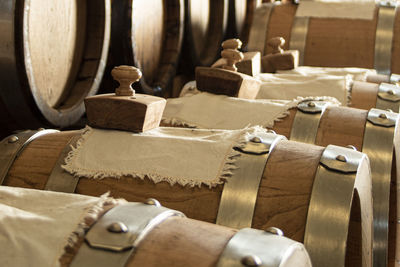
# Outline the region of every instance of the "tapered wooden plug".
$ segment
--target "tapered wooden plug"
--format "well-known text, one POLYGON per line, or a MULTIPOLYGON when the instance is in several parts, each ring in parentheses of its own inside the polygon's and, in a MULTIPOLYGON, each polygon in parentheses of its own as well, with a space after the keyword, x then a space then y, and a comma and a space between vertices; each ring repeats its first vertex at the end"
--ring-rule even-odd
POLYGON ((156 128, 159 126, 166 103, 165 99, 149 95, 140 94, 136 94, 131 85, 135 82, 139 81, 142 75, 139 69, 129 66, 118 66, 113 69, 111 73, 114 79, 119 82, 120 86, 116 89, 115 94, 106 94, 87 97, 84 102, 85 104, 88 122, 88 126, 99 128, 112 129, 136 132, 142 132, 156 128))
POLYGON ((275 73, 278 70, 288 70, 296 68, 298 66, 299 58, 299 50, 290 50, 284 51, 283 48, 285 42, 284 38, 280 37, 276 37, 270 39, 267 43, 268 46, 272 48, 272 52, 261 59, 262 71, 263 72, 275 73))
POLYGON ((222 58, 220 62, 224 64, 218 65, 214 64, 211 68, 205 67, 196 67, 196 81, 198 90, 217 94, 221 94, 236 97, 250 99, 255 99, 258 93, 260 86, 260 82, 249 75, 238 73, 235 64, 243 59, 243 54, 236 49, 241 48, 241 41, 237 39, 231 39, 223 42, 222 46, 224 49, 221 53, 222 58))
MULTIPOLYGON (((233 68, 228 66, 232 66, 232 62, 228 63, 227 59, 223 57, 217 60, 212 66, 214 68, 223 68, 236 71, 252 76, 256 76, 260 73, 261 69, 261 56, 260 52, 244 52, 241 60, 235 62, 233 68)), ((232 49, 236 50, 241 48, 242 42, 238 39, 230 39, 223 42, 222 45, 223 49, 232 49)))

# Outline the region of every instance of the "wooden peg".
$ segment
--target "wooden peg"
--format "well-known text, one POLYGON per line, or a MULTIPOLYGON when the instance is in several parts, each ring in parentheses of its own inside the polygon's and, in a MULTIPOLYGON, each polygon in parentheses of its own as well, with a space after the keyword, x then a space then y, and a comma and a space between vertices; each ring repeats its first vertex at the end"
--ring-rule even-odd
POLYGON ((271 47, 272 49, 272 54, 276 54, 278 53, 282 54, 284 51, 282 47, 283 47, 285 43, 285 39, 281 37, 275 37, 268 40, 267 45, 271 47))
POLYGON ((166 103, 165 99, 149 95, 140 94, 136 94, 131 85, 135 82, 139 81, 142 75, 139 69, 129 66, 120 66, 114 68, 111 73, 114 79, 118 81, 120 85, 116 90, 114 94, 105 94, 88 97, 84 100, 87 116, 89 126, 100 128, 122 130, 134 132, 142 132, 156 128, 159 126, 166 103))
POLYGON ((242 42, 238 39, 230 39, 223 42, 222 45, 223 49, 224 49, 221 53, 222 58, 218 59, 211 67, 216 68, 222 68, 243 73, 251 76, 255 76, 259 74, 261 70, 261 56, 260 52, 248 52, 242 53, 243 57, 236 62, 228 61, 224 56, 224 50, 230 49, 236 50, 241 48, 242 42))
POLYGON ((285 39, 281 37, 275 37, 270 39, 266 44, 272 48, 272 53, 262 57, 261 62, 262 68, 262 72, 266 72, 273 73, 279 70, 288 70, 296 68, 298 66, 299 58, 299 50, 290 50, 284 51, 282 47, 283 47, 285 43, 285 39))

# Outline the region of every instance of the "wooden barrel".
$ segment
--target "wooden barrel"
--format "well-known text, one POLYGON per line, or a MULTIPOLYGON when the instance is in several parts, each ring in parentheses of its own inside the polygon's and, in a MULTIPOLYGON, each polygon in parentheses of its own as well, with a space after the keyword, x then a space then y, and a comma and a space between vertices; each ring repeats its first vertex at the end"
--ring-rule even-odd
POLYGON ((261 0, 245 0, 247 1, 239 0, 230 0, 229 3, 228 26, 227 33, 227 38, 239 38, 243 43, 243 47, 246 47, 248 40, 250 29, 253 19, 254 13, 257 7, 257 6, 261 4, 261 0))
MULTIPOLYGON (((211 66, 219 55, 220 49, 220 45, 224 39, 227 27, 228 15, 228 0, 185 0, 185 8, 186 12, 185 23, 185 37, 184 50, 185 56, 183 59, 191 62, 191 67, 198 66, 211 66)), ((182 64, 190 64, 188 62, 182 64)))
MULTIPOLYGON (((376 59, 375 56, 375 46, 379 9, 377 6, 372 20, 362 19, 311 18, 309 19, 308 28, 305 44, 302 65, 312 66, 343 67, 356 67, 375 68, 376 59)), ((298 6, 293 4, 286 3, 279 5, 272 5, 272 9, 267 25, 260 12, 260 23, 253 23, 251 31, 263 35, 265 39, 258 36, 257 41, 249 45, 249 49, 251 48, 266 54, 271 52, 266 41, 276 36, 281 36, 286 39, 285 49, 289 49, 291 41, 292 33, 296 12, 298 6)), ((392 46, 391 53, 391 68, 389 67, 392 73, 400 73, 400 63, 395 59, 400 57, 400 36, 399 32, 400 26, 400 9, 397 8, 394 21, 392 46)))
POLYGON ((163 94, 171 86, 172 80, 175 75, 182 44, 184 28, 184 5, 183 0, 159 0, 143 1, 133 0, 131 1, 113 1, 112 6, 112 21, 110 61, 112 62, 111 68, 117 65, 132 65, 141 69, 143 76, 140 82, 140 91, 149 94, 163 94))
MULTIPOLYGON (((317 266, 371 266, 372 248, 372 204, 369 166, 368 161, 363 154, 349 149, 342 148, 338 153, 345 153, 349 159, 355 155, 360 158, 359 164, 354 173, 349 174, 327 169, 319 162, 326 157, 327 150, 322 147, 289 141, 279 140, 270 152, 263 173, 257 196, 251 227, 259 229, 266 229, 271 226, 281 228, 286 236, 300 242, 304 242, 313 262, 317 266), (317 189, 330 179, 333 183, 325 193, 317 189), (338 224, 342 225, 343 232, 330 231, 338 224), (319 176, 324 173, 328 175, 327 181, 319 176), (320 210, 329 210, 329 214, 323 214, 320 210), (343 257, 334 256, 339 250, 343 257), (339 203, 345 200, 347 204, 343 206, 339 203), (339 196, 341 191, 346 196, 339 196), (343 220, 343 216, 349 219, 343 220)), ((210 188, 206 186, 198 187, 181 186, 176 184, 172 186, 166 182, 154 183, 148 179, 138 179, 124 176, 118 179, 111 178, 97 179, 80 178, 75 192, 94 196, 110 191, 112 196, 125 198, 130 201, 140 201, 153 196, 166 206, 184 212, 189 218, 215 223, 219 215, 219 206, 225 190, 223 184, 210 188)), ((21 152, 5 175, 4 185, 41 189, 45 188, 54 167, 58 168, 65 158, 65 149, 69 150, 67 143, 74 137, 82 133, 75 131, 45 134, 34 140, 21 152)), ((18 144, 18 140, 13 142, 16 138, 3 141, 2 145, 18 144)), ((238 197, 243 197, 240 192, 238 197)))
MULTIPOLYGON (((310 100, 304 102, 300 102, 297 108, 290 109, 289 116, 282 118, 274 124, 273 130, 291 140, 325 146, 332 144, 342 146, 354 146, 357 150, 365 152, 369 156, 371 164, 374 201, 375 241, 375 253, 380 254, 373 257, 379 262, 389 262, 391 267, 400 256, 400 248, 396 241, 398 228, 397 218, 398 218, 397 210, 399 206, 397 200, 398 182, 400 178, 399 166, 400 162, 398 154, 400 150, 399 135, 399 114, 377 109, 365 110, 345 107, 328 106, 322 109, 318 101, 310 100)), ((237 120, 234 116, 224 116, 226 110, 234 112, 234 107, 239 107, 239 100, 234 104, 230 101, 225 102, 229 108, 223 106, 224 101, 220 101, 218 106, 214 105, 210 112, 204 114, 209 117, 224 117, 224 125, 231 127, 236 124, 225 122, 237 120)), ((185 124, 204 129, 204 125, 197 125, 195 121, 182 120, 185 124)), ((241 108, 240 112, 242 121, 246 120, 246 110, 241 108)), ((251 116, 255 113, 249 112, 247 116, 248 122, 253 125, 251 116)), ((166 121, 176 118, 170 111, 166 121)), ((185 105, 184 98, 182 98, 181 107, 185 105)), ((186 97, 190 97, 190 89, 188 92, 186 97)), ((179 114, 179 106, 175 109, 179 114)), ((189 83, 184 90, 189 89, 189 83)), ((379 86, 375 84, 368 84, 372 86, 379 86)), ((216 122, 212 122, 217 129, 216 122)))
POLYGON ((0 254, 0 265, 5 266, 51 266, 58 262, 60 266, 115 266, 116 262, 122 262, 124 266, 202 266, 206 267, 219 266, 233 266, 225 264, 255 261, 261 262, 266 266, 311 267, 310 259, 303 245, 283 236, 279 229, 273 228, 264 231, 247 228, 239 230, 189 219, 183 213, 163 207, 155 199, 150 199, 143 203, 128 202, 103 196, 99 198, 78 195, 28 189, 7 187, 3 186, 0 190, 1 206, 0 230, 8 233, 0 240, 1 247, 8 246, 12 253, 3 250, 0 254), (59 215, 67 212, 69 217, 64 219, 59 215), (14 231, 19 225, 25 231, 14 231), (14 255, 25 255, 22 260, 14 255), (95 236, 100 230, 101 236, 95 236), (121 252, 121 247, 127 248, 121 252), (45 256, 40 253, 46 252, 45 256), (114 242, 110 241, 114 237, 114 242))
POLYGON ((18 129, 35 128, 45 125, 52 125, 58 127, 65 127, 74 124, 84 113, 83 98, 96 93, 103 74, 108 52, 111 17, 110 0, 98 1, 89 0, 83 1, 54 1, 50 0, 30 1, 3 1, 0 5, 0 18, 1 38, 0 50, 1 56, 0 62, 1 70, 0 81, 2 85, 0 92, 0 120, 1 128, 7 132, 18 129))

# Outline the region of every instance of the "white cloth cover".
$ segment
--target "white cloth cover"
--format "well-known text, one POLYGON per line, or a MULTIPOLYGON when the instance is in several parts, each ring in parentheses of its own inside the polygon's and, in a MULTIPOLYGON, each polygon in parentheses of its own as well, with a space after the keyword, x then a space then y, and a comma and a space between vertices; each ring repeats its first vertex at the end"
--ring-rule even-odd
POLYGON ((353 80, 358 81, 366 81, 367 75, 376 75, 376 70, 372 69, 349 67, 347 68, 323 67, 302 66, 296 68, 291 70, 278 70, 277 73, 284 74, 297 74, 305 76, 312 75, 329 75, 342 76, 351 75, 353 80))
POLYGON ((183 185, 196 186, 207 185, 211 187, 222 183, 232 175, 231 171, 235 168, 234 164, 238 153, 233 147, 247 140, 249 134, 267 131, 260 127, 256 127, 232 131, 222 130, 203 130, 197 129, 161 127, 142 133, 137 134, 121 131, 95 129, 87 127, 86 131, 78 142, 77 147, 72 150, 66 159, 66 163, 63 168, 74 175, 92 178, 131 176, 142 179, 148 178, 155 182, 167 181, 172 185, 176 183, 183 185))
MULTIPOLYGON (((304 98, 299 98, 292 101, 260 100, 252 100, 242 99, 220 95, 216 95, 202 92, 194 95, 190 94, 186 96, 178 98, 172 98, 167 100, 167 104, 164 112, 162 121, 167 124, 175 126, 184 126, 209 129, 239 129, 251 126, 261 125, 262 127, 272 128, 276 120, 286 117, 288 113, 288 109, 295 107, 304 98)), ((336 99, 327 97, 325 98, 338 106, 340 103, 336 99)))
POLYGON ((374 16, 375 6, 376 8, 375 1, 371 0, 329 0, 307 1, 301 0, 296 12, 296 17, 306 17, 329 18, 358 19, 368 20, 372 20, 374 16))
POLYGON ((53 192, 9 187, 5 186, 0 186, 0 246, 2 249, 0 255, 0 266, 26 267, 27 266, 60 266, 58 260, 64 252, 64 247, 71 244, 71 235, 78 229, 84 218, 93 209, 104 201, 104 198, 97 198, 74 194, 59 193, 53 192))
POLYGON ((274 74, 264 73, 257 76, 262 82, 257 98, 258 99, 276 99, 291 100, 300 97, 330 96, 335 98, 344 105, 348 104, 350 101, 350 91, 352 80, 350 75, 343 76, 325 75, 306 75, 308 76, 289 74, 274 74))

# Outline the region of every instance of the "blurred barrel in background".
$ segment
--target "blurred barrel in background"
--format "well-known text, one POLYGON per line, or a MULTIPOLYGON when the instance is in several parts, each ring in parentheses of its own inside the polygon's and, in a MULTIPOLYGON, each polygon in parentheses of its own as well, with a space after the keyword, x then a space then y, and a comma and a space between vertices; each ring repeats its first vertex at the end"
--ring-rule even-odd
POLYGON ((0 135, 4 136, 17 129, 35 128, 51 125, 57 127, 67 127, 77 122, 84 113, 83 98, 96 93, 104 72, 109 44, 109 38, 111 22, 110 0, 63 1, 41 0, 32 1, 1 1, 0 6, 0 88, 0 135))

